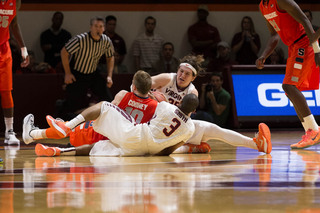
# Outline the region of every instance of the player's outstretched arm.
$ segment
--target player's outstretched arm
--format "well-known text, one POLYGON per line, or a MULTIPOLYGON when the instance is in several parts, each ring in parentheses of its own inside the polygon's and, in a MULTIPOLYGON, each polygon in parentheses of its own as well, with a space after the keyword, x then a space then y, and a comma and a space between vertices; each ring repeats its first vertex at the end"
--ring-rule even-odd
POLYGON ((310 44, 311 44, 318 41, 320 38, 320 28, 314 33, 313 33, 310 39, 310 44))
POLYGON ((279 35, 277 33, 269 22, 266 19, 266 23, 270 33, 270 37, 267 42, 266 46, 259 58, 256 61, 256 65, 257 69, 263 69, 265 61, 273 51, 277 45, 280 39, 279 35))
POLYGON ((173 153, 176 149, 183 145, 185 143, 182 141, 177 144, 169 147, 168 147, 164 149, 158 153, 155 154, 155 156, 168 156, 173 153))

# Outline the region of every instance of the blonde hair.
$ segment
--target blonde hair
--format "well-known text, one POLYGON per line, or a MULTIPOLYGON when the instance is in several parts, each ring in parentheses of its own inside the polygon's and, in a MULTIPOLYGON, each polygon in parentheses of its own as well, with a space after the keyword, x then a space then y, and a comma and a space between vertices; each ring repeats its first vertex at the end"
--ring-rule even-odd
POLYGON ((151 88, 152 82, 151 76, 146 72, 142 70, 139 70, 134 74, 133 79, 133 83, 139 92, 144 95, 148 94, 151 88))

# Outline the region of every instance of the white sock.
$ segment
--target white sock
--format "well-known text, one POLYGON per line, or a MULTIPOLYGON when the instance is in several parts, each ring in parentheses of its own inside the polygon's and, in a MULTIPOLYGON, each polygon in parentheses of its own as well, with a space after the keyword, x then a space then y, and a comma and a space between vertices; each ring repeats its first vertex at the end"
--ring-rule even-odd
POLYGON ((34 129, 36 130, 32 130, 30 133, 30 136, 35 140, 46 139, 47 137, 45 133, 46 130, 44 129, 34 129))
POLYGON ((301 122, 303 127, 305 131, 306 133, 308 129, 307 126, 306 122, 301 122))
POLYGON ((84 117, 80 114, 79 115, 72 119, 71 121, 67 122, 66 121, 66 126, 70 128, 71 129, 73 129, 80 124, 84 122, 85 122, 85 121, 84 117))
POLYGON ((309 129, 311 129, 315 131, 318 131, 319 127, 315 120, 313 115, 312 114, 303 118, 304 122, 302 122, 302 124, 306 132, 309 129))
POLYGON ((4 117, 4 120, 6 128, 6 132, 7 132, 12 129, 13 131, 13 117, 4 117))

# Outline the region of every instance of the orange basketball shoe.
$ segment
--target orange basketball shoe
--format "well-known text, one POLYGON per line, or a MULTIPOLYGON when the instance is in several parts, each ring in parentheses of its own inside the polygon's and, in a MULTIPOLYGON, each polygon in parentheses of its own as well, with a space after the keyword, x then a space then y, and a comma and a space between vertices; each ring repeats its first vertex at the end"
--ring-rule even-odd
POLYGON ((55 129, 56 133, 60 136, 64 138, 65 137, 66 137, 71 130, 70 128, 66 126, 64 121, 62 120, 56 119, 55 120, 52 116, 48 115, 46 117, 47 122, 51 128, 55 129))
POLYGON ((315 131, 309 128, 305 135, 302 136, 302 140, 295 144, 290 145, 291 149, 302 149, 307 148, 309 147, 317 144, 320 143, 320 126, 318 130, 319 131, 315 131))
POLYGON ((39 143, 35 146, 35 152, 37 156, 46 156, 50 157, 55 156, 60 156, 60 149, 56 147, 49 147, 39 143))
POLYGON ((259 127, 259 132, 257 133, 255 138, 253 138, 253 139, 256 144, 258 148, 258 151, 263 152, 264 152, 267 154, 269 154, 271 151, 272 150, 271 135, 269 127, 265 124, 264 123, 260 123, 258 129, 259 127))
POLYGON ((184 144, 189 147, 188 153, 207 153, 211 151, 211 148, 209 144, 205 142, 201 142, 201 144, 200 145, 188 144, 184 144))

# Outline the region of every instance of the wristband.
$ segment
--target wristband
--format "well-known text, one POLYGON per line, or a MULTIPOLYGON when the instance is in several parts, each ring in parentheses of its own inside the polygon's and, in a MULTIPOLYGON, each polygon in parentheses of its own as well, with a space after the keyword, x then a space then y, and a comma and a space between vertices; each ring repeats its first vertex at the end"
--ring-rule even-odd
POLYGON ((26 47, 22 47, 21 50, 21 55, 24 60, 28 55, 27 48, 26 47))
POLYGON ((312 48, 313 46, 314 53, 320 53, 320 48, 317 40, 316 42, 312 43, 312 48))

